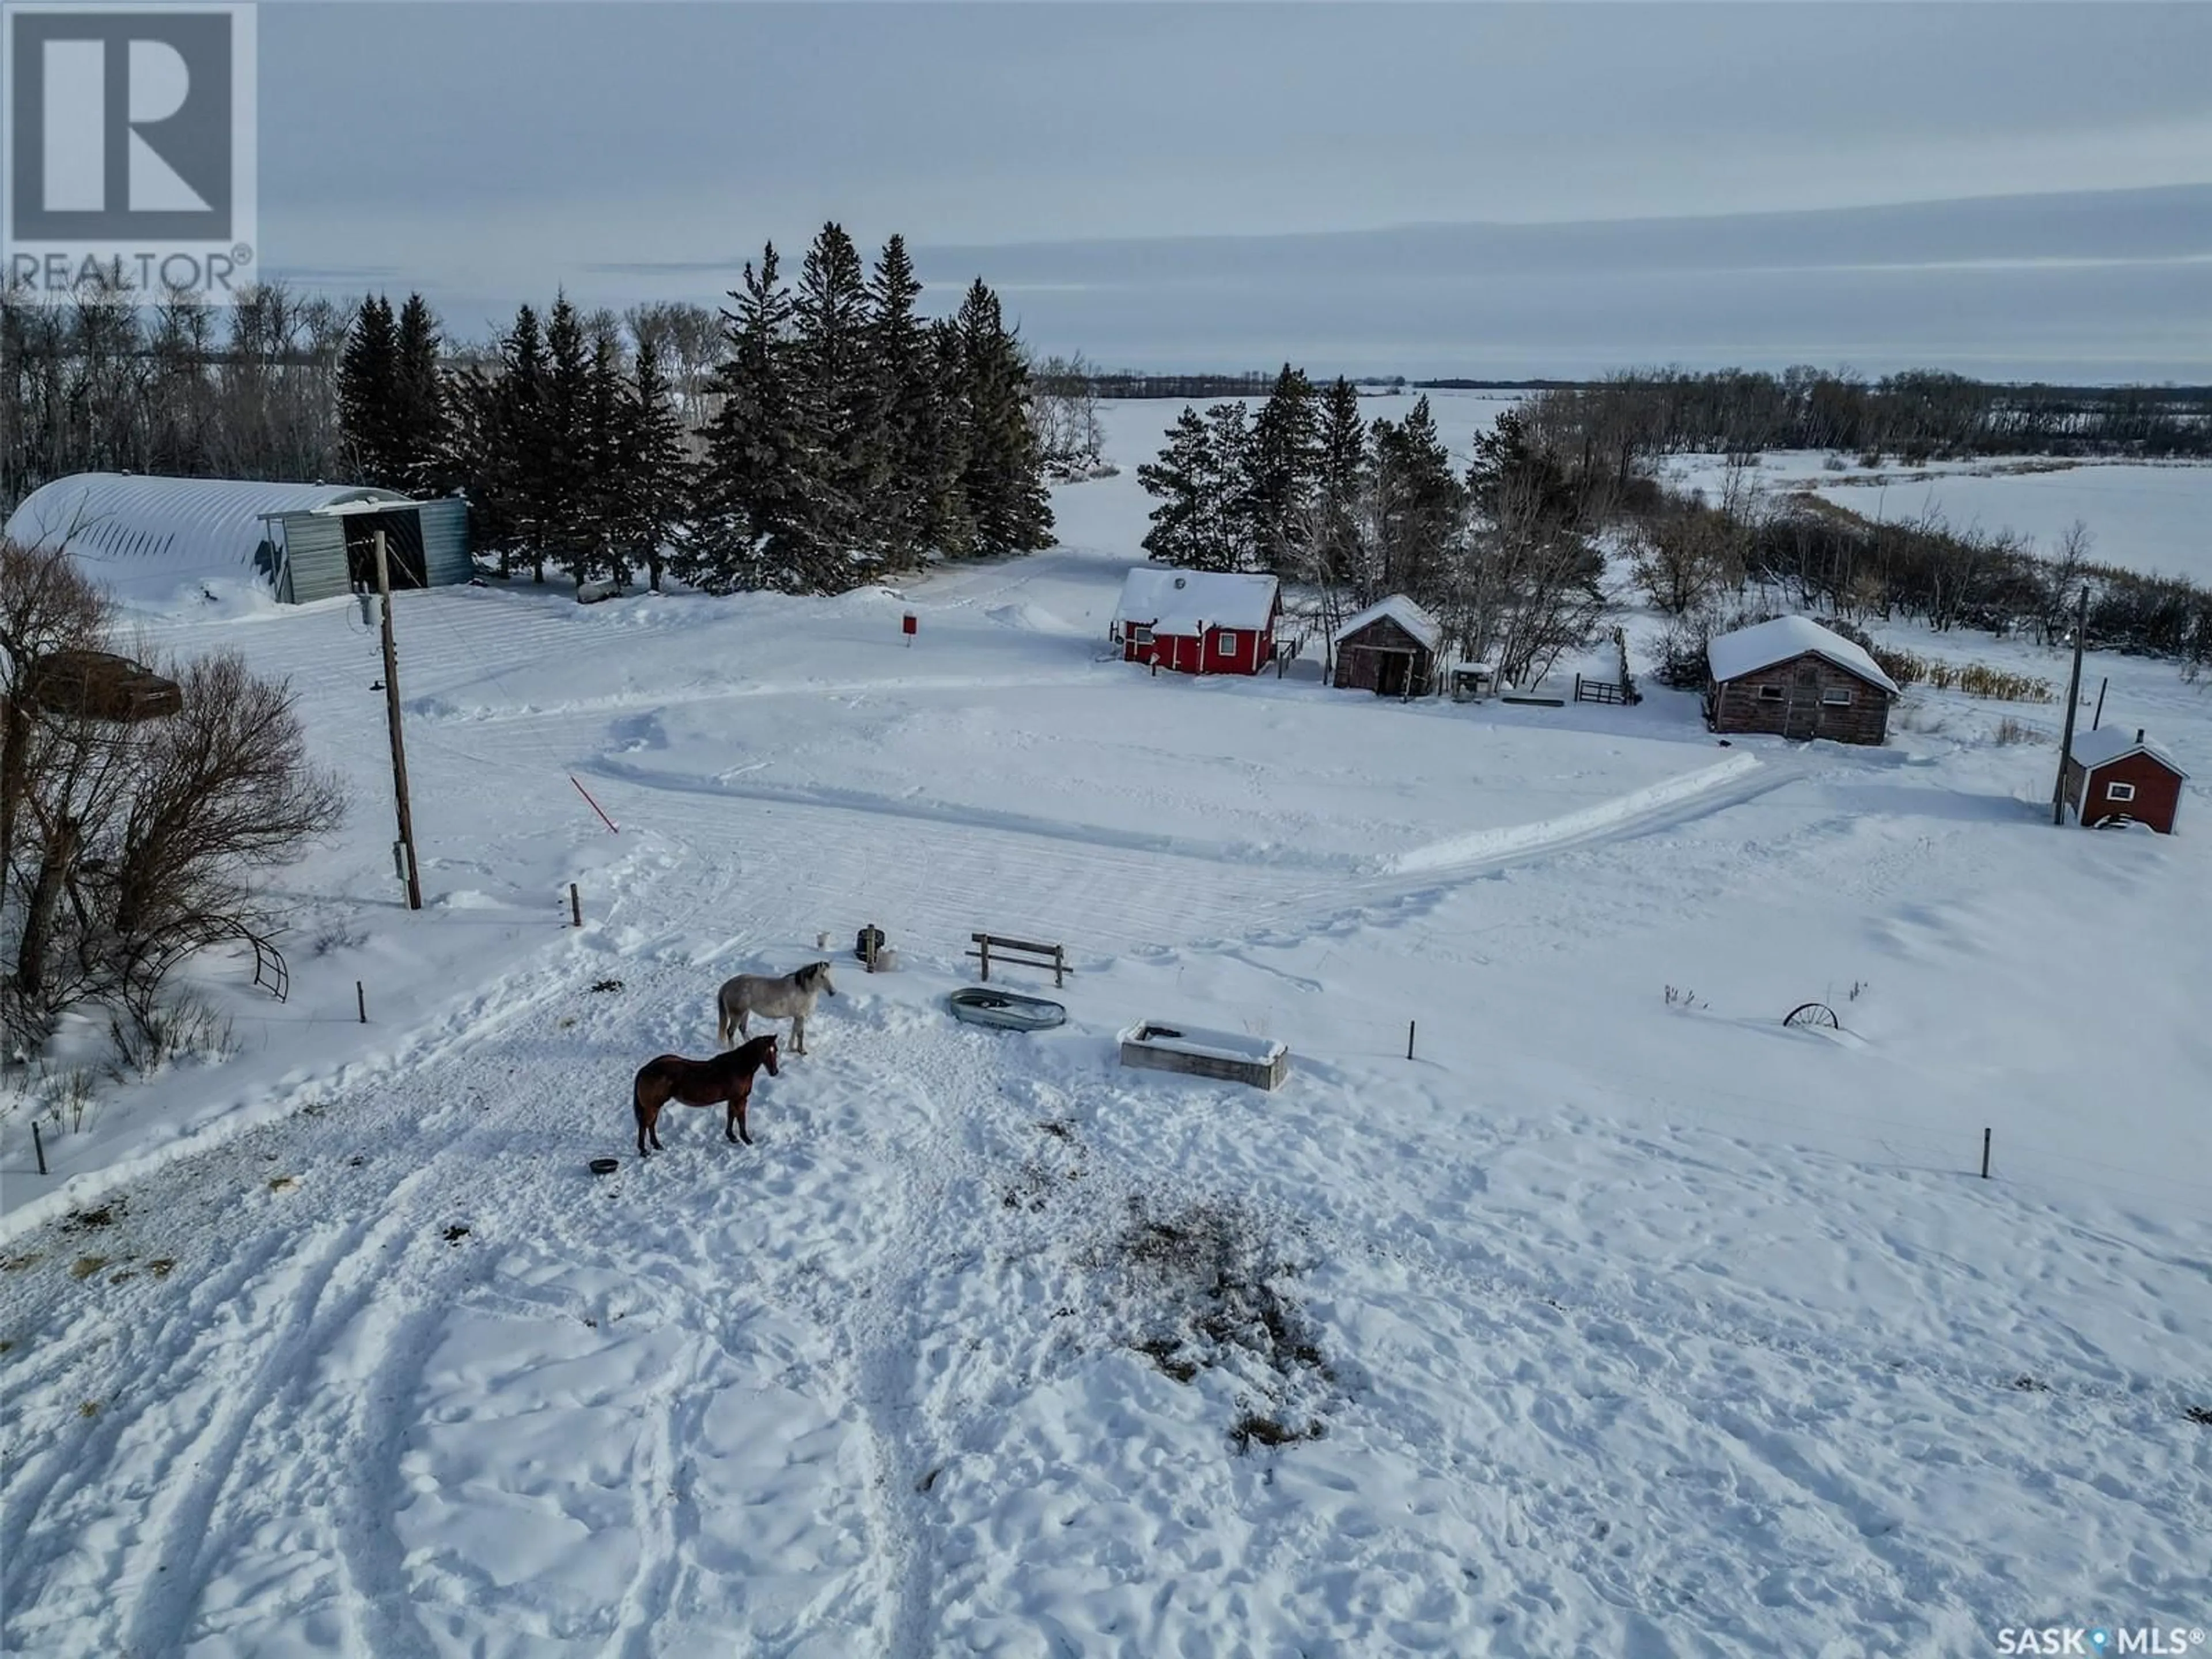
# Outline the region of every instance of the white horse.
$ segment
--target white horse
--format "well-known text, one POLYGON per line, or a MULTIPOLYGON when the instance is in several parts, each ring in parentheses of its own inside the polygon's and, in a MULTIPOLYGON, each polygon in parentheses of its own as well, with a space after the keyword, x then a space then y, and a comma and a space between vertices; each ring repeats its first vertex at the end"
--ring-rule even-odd
POLYGON ((748 1034, 748 1016, 792 1019, 792 1053, 805 1054, 804 1027, 820 994, 836 995, 829 962, 820 960, 781 977, 747 975, 732 977, 722 985, 717 995, 719 1044, 727 1049, 733 1031, 741 1038, 748 1034))

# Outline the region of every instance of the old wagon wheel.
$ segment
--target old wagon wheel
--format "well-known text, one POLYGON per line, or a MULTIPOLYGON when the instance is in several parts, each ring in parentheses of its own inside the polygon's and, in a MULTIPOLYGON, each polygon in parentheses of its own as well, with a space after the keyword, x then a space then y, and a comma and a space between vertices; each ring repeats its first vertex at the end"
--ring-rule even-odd
POLYGON ((1809 1001, 1792 1010, 1784 1018, 1784 1026, 1840 1029, 1839 1023, 1833 1011, 1826 1005, 1809 1001))

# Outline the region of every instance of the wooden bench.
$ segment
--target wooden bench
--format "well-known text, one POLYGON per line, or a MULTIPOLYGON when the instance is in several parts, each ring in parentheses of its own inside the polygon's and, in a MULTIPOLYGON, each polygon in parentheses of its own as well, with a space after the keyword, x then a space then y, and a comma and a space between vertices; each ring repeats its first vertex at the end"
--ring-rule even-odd
POLYGON ((976 947, 963 954, 981 960, 981 978, 988 982, 994 954, 1002 963, 1052 970, 1056 988, 1063 985, 1066 972, 1064 946, 1055 944, 1045 944, 1014 939, 978 932, 970 936, 976 947))

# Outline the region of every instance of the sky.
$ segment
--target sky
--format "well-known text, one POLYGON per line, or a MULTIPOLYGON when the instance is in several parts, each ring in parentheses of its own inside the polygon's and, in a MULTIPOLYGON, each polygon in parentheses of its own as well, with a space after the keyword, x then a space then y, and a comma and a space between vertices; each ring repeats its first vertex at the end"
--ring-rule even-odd
POLYGON ((1395 4, 895 3, 274 3, 261 5, 261 228, 266 270, 341 291, 422 289, 459 335, 482 336, 523 300, 717 299, 768 239, 794 256, 826 218, 871 246, 896 230, 915 246, 938 306, 976 273, 1000 287, 1033 345, 1120 366, 1241 368, 1295 356, 1325 372, 1564 374, 1628 360, 1919 360, 1948 350, 1971 373, 2066 371, 2077 379, 2212 377, 2212 6, 2120 3, 1395 4), (1703 258, 1656 249, 1648 219, 1689 220, 1703 258), (1978 198, 2063 196, 2051 214, 1978 198), (1958 210, 1863 212, 1960 200, 1958 210))

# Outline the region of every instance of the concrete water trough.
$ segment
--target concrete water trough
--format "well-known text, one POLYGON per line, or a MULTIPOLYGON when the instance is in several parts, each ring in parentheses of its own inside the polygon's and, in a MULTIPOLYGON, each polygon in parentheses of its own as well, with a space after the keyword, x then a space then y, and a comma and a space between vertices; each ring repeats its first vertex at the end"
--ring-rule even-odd
POLYGON ((1287 1046, 1278 1040, 1204 1029, 1163 1020, 1144 1020, 1120 1034, 1120 1059, 1123 1066, 1160 1070, 1216 1079, 1237 1082, 1269 1091, 1279 1086, 1288 1074, 1287 1046))

